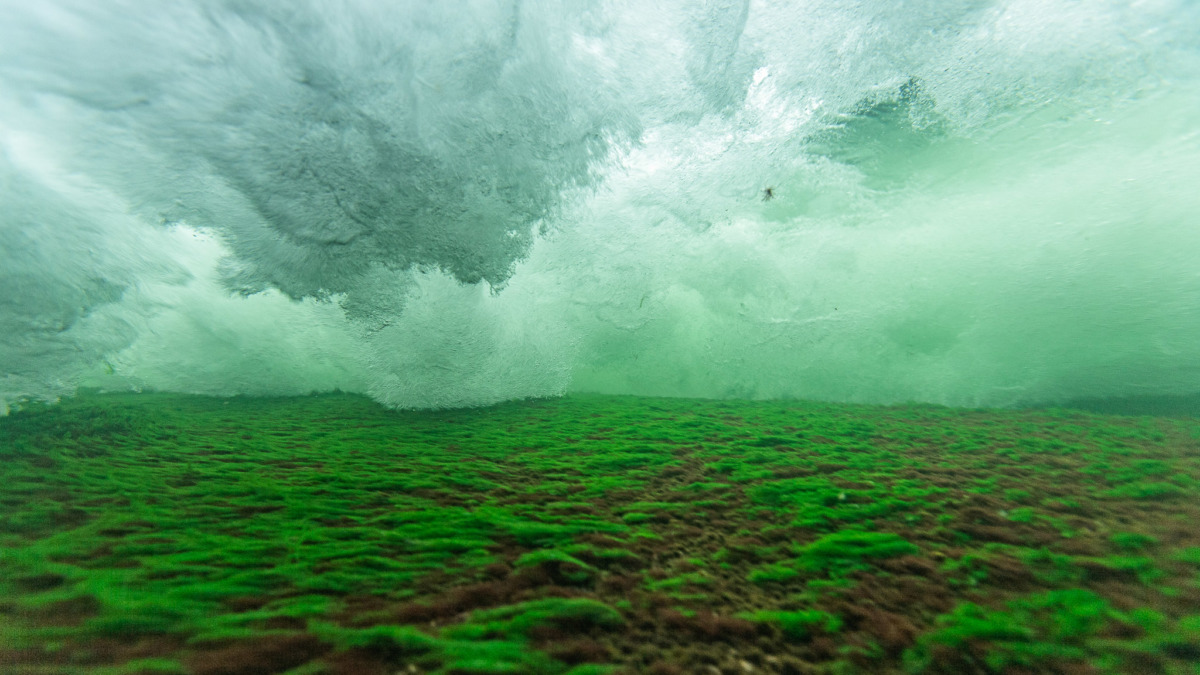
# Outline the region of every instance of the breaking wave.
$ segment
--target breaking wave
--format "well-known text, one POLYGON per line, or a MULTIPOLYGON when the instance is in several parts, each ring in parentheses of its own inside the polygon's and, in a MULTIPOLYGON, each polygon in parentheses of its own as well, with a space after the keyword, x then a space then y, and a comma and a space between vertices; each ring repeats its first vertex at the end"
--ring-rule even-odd
POLYGON ((0 27, 0 410, 25 397, 54 398, 82 385, 231 394, 290 394, 341 387, 399 407, 461 406, 577 390, 666 395, 999 405, 1200 392, 1200 193, 1200 8, 1184 0, 1130 3, 771 1, 549 3, 455 0, 438 3, 84 0, 0 1, 7 20, 0 27))

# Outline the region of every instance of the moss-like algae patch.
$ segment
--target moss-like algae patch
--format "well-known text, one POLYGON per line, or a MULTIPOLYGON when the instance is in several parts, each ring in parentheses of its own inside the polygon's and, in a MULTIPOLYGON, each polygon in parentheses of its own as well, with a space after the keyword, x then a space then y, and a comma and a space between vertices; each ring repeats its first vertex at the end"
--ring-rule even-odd
POLYGON ((1200 420, 1104 416, 1068 411, 998 411, 579 396, 458 411, 393 413, 357 396, 333 395, 280 399, 93 394, 0 418, 0 670, 25 673, 445 673, 926 673, 1001 672, 1196 673, 1200 650, 1200 420))

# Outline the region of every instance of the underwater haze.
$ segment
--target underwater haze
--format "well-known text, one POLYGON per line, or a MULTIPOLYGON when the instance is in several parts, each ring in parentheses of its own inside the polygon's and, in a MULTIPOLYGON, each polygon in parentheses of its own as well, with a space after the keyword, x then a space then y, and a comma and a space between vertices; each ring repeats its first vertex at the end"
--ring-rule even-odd
POLYGON ((577 391, 668 396, 999 406, 1200 393, 1200 4, 1184 0, 1080 2, 1069 0, 535 1, 106 0, 0 1, 0 393, 0 409, 89 387, 229 395, 282 395, 341 389, 404 408, 457 407, 577 391))

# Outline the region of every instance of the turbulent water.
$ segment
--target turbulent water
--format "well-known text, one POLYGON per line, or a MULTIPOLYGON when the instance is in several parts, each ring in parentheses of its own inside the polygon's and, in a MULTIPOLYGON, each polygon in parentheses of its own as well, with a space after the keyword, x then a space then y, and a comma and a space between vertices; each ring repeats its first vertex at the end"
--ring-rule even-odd
POLYGON ((233 394, 286 394, 342 388, 400 407, 458 406, 574 391, 750 398, 793 397, 872 402, 916 400, 959 405, 1004 405, 1200 392, 1200 5, 1192 1, 958 0, 732 0, 629 2, 146 0, 0 0, 0 400, 0 410, 25 397, 51 398, 84 386, 233 394))

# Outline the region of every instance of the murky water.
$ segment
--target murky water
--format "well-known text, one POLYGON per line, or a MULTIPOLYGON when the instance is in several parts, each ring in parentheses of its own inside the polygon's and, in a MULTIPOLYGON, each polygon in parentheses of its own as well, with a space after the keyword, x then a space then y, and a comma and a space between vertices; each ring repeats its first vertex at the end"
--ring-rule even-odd
POLYGON ((449 407, 577 391, 685 396, 996 405, 1056 403, 1079 398, 1190 395, 1200 390, 1200 236, 1196 227, 1200 115, 1200 17, 1195 2, 816 2, 640 3, 624 2, 272 3, 62 2, 6 4, 0 44, 0 400, 51 397, 85 386, 230 394, 297 394, 341 388, 399 407, 449 407))

